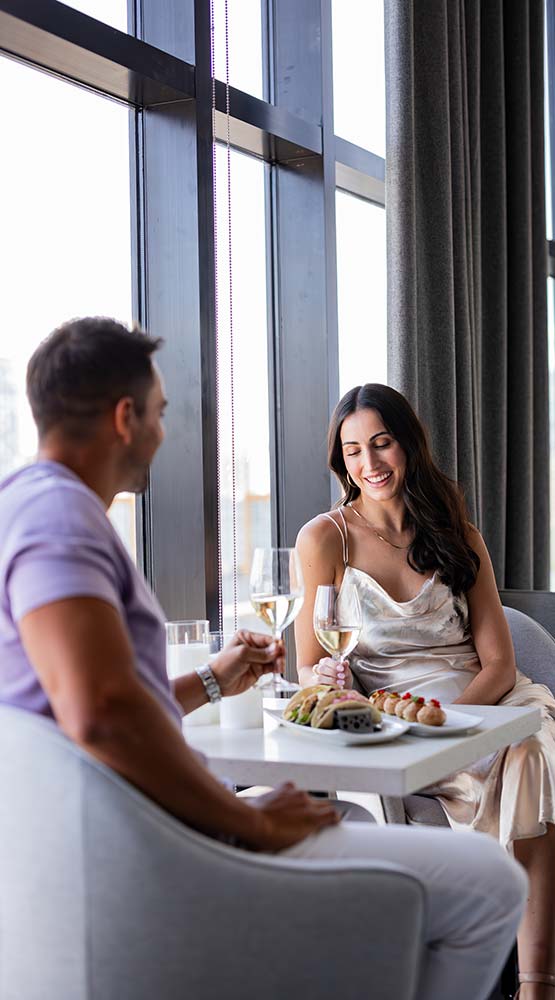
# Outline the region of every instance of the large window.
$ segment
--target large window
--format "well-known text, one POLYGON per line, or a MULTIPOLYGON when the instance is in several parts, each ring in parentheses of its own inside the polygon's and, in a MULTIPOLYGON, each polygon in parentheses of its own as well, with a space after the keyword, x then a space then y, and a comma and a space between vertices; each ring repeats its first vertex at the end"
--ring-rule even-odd
MULTIPOLYGON (((0 365, 0 478, 33 458, 36 452, 36 433, 25 395, 25 371, 27 360, 42 338, 66 319, 81 315, 110 315, 127 322, 131 321, 128 114, 126 108, 9 60, 0 57, 0 87, 3 93, 17 94, 17 100, 0 102, 0 133, 3 138, 3 153, 0 159, 0 271, 2 278, 0 365)), ((117 499, 113 513, 131 551, 135 552, 134 501, 124 497, 117 499)))
POLYGON ((340 396, 353 386, 369 382, 387 382, 387 330, 385 212, 382 207, 338 191, 336 201, 338 295, 339 370, 340 396))
POLYGON ((262 5, 261 0, 227 0, 227 31, 226 27, 226 0, 214 0, 214 53, 216 78, 226 81, 226 63, 229 73, 229 81, 230 85, 260 98, 263 96, 263 68, 262 5))
POLYGON ((265 236, 265 166, 257 160, 232 151, 230 160, 231 216, 232 241, 230 261, 227 171, 227 150, 217 147, 217 249, 218 299, 220 524, 222 553, 224 632, 233 631, 236 601, 238 626, 260 629, 249 600, 249 577, 254 547, 271 545, 270 481, 265 236), (232 299, 230 303, 230 262, 232 299), (230 324, 230 304, 232 308, 232 328, 230 324))
MULTIPOLYGON (((3 23, 0 48, 20 61, 1 63, 3 157, 0 161, 2 304, 3 331, 0 354, 0 473, 33 457, 36 441, 23 393, 25 362, 41 337, 70 316, 101 313, 140 322, 166 342, 159 359, 169 395, 166 440, 152 468, 149 492, 136 508, 140 513, 138 557, 169 618, 209 617, 214 628, 222 605, 225 627, 256 624, 247 596, 252 550, 258 545, 292 545, 301 525, 330 504, 331 488, 326 466, 325 434, 330 410, 336 401, 336 279, 339 291, 339 347, 342 387, 359 377, 384 378, 384 325, 379 315, 385 287, 383 264, 383 13, 381 0, 353 0, 323 4, 268 4, 263 0, 69 0, 65 3, 24 4, 3 23), (229 319, 226 148, 218 149, 215 199, 210 131, 213 92, 208 55, 213 45, 215 76, 236 88, 230 108, 233 305, 233 379, 229 319), (87 14, 127 34, 92 29, 87 14), (337 242, 334 230, 333 168, 337 176, 337 242), (44 74, 29 69, 38 53, 44 74), (335 85, 335 125, 328 97, 335 85), (212 246, 216 208, 217 254, 212 246), (372 330, 364 329, 368 312, 373 314, 372 330), (333 131, 348 142, 328 141, 333 131), (216 345, 216 284, 219 339, 216 345)), ((135 497, 119 497, 110 515, 133 550, 135 497)), ((219 139, 228 134, 220 114, 216 118, 219 139)))
POLYGON ((343 138, 366 148, 385 158, 385 78, 384 55, 384 0, 332 0, 333 28, 333 76, 335 133, 343 138))
POLYGON ((66 5, 106 23, 113 27, 125 32, 128 30, 128 5, 127 0, 64 0, 66 5))

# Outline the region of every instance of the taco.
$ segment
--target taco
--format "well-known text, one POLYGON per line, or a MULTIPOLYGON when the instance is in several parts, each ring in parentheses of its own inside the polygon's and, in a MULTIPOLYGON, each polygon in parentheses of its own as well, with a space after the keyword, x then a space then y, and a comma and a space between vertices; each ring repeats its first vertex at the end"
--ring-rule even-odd
POLYGON ((320 699, 332 692, 340 690, 333 685, 320 684, 304 688, 298 691, 291 699, 283 714, 284 719, 302 725, 310 725, 312 714, 320 699))
POLYGON ((334 690, 321 698, 312 714, 311 726, 317 728, 332 729, 334 724, 334 714, 337 709, 346 710, 359 710, 363 707, 372 711, 374 720, 377 724, 381 719, 381 714, 375 707, 371 705, 367 698, 355 690, 334 690))

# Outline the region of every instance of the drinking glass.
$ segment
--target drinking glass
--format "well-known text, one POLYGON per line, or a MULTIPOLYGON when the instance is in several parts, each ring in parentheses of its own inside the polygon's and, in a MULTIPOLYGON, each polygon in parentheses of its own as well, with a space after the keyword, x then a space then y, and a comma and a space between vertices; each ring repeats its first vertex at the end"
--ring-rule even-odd
MULTIPOLYGON (((182 620, 166 622, 166 667, 169 680, 174 680, 209 662, 210 653, 209 634, 209 620, 182 620)), ((187 726, 196 725, 216 724, 219 719, 219 710, 218 705, 209 703, 200 707, 193 712, 186 715, 184 721, 187 726)))
MULTIPOLYGON (((255 612, 260 619, 270 628, 272 636, 276 639, 281 639, 283 631, 294 619, 302 607, 304 596, 304 586, 300 561, 295 548, 256 548, 254 552, 250 578, 250 599, 255 612)), ((281 691, 291 690, 292 685, 281 677, 280 673, 273 673, 273 693, 277 696, 281 691)))
POLYGON ((335 662, 340 662, 354 649, 358 641, 362 624, 361 607, 356 587, 352 584, 345 584, 340 588, 330 585, 320 585, 317 589, 314 607, 313 620, 314 632, 319 643, 335 662))

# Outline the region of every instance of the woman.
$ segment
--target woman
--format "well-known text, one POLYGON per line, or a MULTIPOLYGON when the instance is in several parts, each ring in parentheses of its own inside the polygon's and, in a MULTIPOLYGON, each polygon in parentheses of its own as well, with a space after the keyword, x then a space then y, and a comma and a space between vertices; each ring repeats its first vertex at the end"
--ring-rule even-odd
POLYGON ((500 602, 490 559, 481 535, 468 521, 462 493, 434 466, 422 425, 403 396, 387 386, 370 384, 350 390, 337 405, 329 427, 329 464, 345 492, 336 510, 317 516, 301 529, 297 543, 306 583, 306 600, 296 622, 297 659, 301 684, 308 685, 318 680, 361 689, 366 693, 382 688, 434 697, 448 703, 473 704, 539 705, 544 719, 539 733, 426 790, 439 798, 453 826, 461 824, 496 835, 526 868, 530 881, 529 902, 518 940, 522 1000, 555 1000, 555 702, 547 688, 533 683, 516 669, 510 634, 500 602), (323 655, 311 626, 315 594, 318 584, 342 585, 343 581, 356 584, 364 615, 359 642, 349 661, 338 664, 323 655))

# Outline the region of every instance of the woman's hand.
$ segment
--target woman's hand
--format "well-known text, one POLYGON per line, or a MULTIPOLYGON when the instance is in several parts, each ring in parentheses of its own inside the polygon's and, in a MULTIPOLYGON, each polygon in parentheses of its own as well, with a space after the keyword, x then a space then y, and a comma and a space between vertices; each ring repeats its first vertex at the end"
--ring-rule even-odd
POLYGON ((314 682, 317 683, 334 684, 341 688, 351 689, 353 686, 353 676, 350 670, 349 660, 335 661, 330 657, 321 658, 313 668, 314 682))
POLYGON ((283 672, 285 665, 285 654, 284 645, 281 640, 275 640, 271 636, 254 633, 246 630, 240 630, 220 653, 211 662, 212 669, 221 689, 223 696, 237 695, 249 689, 263 674, 271 672, 283 672))

